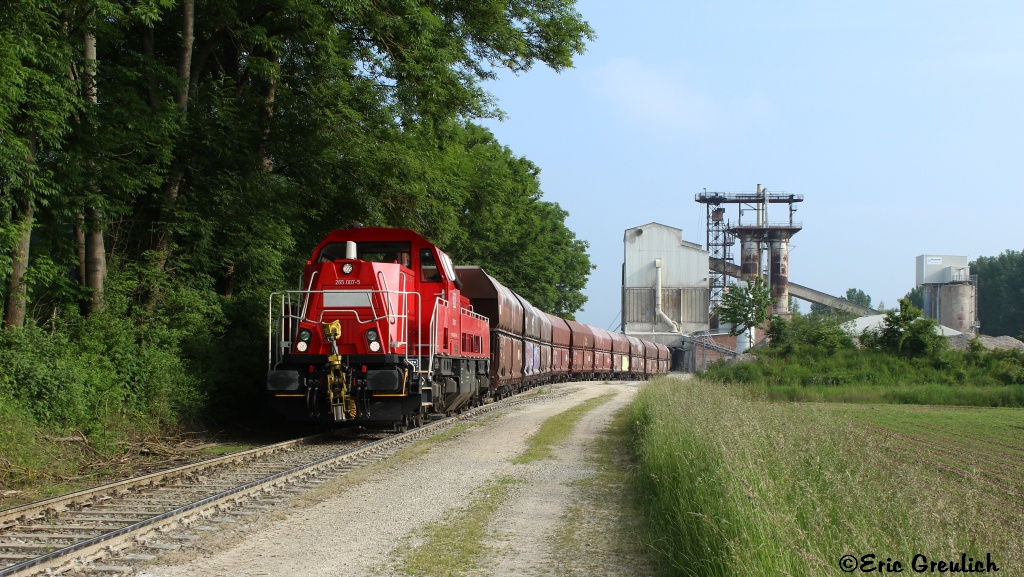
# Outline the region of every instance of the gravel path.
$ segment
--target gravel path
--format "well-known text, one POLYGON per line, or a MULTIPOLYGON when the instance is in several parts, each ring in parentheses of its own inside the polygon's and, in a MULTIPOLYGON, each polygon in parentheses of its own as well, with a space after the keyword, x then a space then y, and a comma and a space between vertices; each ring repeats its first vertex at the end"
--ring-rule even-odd
POLYGON ((423 528, 467 507, 488 483, 503 477, 517 479, 505 501, 491 519, 485 545, 491 548, 476 574, 507 576, 593 574, 595 562, 603 575, 648 575, 642 557, 626 552, 593 551, 584 546, 555 547, 554 539, 575 535, 608 536, 619 516, 606 502, 592 503, 578 485, 595 474, 596 466, 591 456, 594 442, 606 428, 614 411, 629 403, 638 387, 629 383, 570 385, 578 391, 567 397, 529 404, 501 415, 434 446, 410 460, 377 468, 360 479, 340 478, 316 490, 318 501, 310 503, 310 498, 292 500, 288 513, 278 512, 245 527, 205 538, 189 559, 171 558, 145 568, 140 575, 163 577, 182 575, 299 575, 333 577, 343 575, 402 575, 401 568, 394 565, 397 550, 416 543, 423 528), (584 416, 572 437, 554 450, 556 457, 522 465, 510 462, 525 449, 525 440, 546 420, 588 399, 612 392, 617 396, 584 416))
MULTIPOLYGON (((618 385, 605 385, 597 391, 606 394, 610 388, 619 394, 609 402, 586 414, 567 443, 555 449, 555 460, 544 460, 519 466, 515 476, 525 482, 515 486, 508 500, 492 522, 495 534, 490 544, 498 553, 484 572, 489 575, 515 577, 528 577, 561 573, 587 559, 573 559, 565 549, 556 547, 552 538, 562 528, 566 508, 574 504, 588 510, 590 503, 580 502, 579 483, 595 473, 593 465, 588 458, 594 443, 610 422, 612 414, 632 399, 635 388, 618 385)), ((636 575, 636 567, 604 567, 603 575, 636 575)), ((592 519, 591 510, 571 520, 576 524, 587 523, 592 519)), ((582 527, 576 526, 571 530, 580 531, 582 527)))

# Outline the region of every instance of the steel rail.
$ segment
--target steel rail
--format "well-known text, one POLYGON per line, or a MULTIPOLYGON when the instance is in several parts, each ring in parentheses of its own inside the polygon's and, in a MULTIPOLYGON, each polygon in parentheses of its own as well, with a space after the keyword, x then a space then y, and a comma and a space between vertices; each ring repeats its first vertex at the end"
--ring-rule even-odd
POLYGON ((141 487, 157 485, 159 482, 225 465, 265 456, 323 438, 323 435, 313 435, 205 460, 194 463, 102 485, 5 509, 0 511, 0 529, 5 529, 20 519, 32 517, 49 511, 58 512, 65 510, 70 506, 84 505, 98 497, 125 492, 141 487))
MULTIPOLYGON (((57 549, 43 555, 0 569, 0 577, 22 577, 45 571, 58 571, 76 561, 88 562, 103 557, 104 551, 113 551, 116 546, 130 540, 139 541, 151 533, 162 529, 174 523, 183 521, 195 514, 200 516, 214 508, 230 508, 230 500, 239 506, 243 499, 303 477, 314 475, 364 456, 383 453, 385 449, 409 443, 429 434, 434 434, 459 422, 494 410, 503 409, 530 402, 557 398, 567 395, 572 391, 558 393, 543 395, 521 395, 467 410, 461 414, 431 422, 420 427, 330 455, 251 481, 102 534, 67 546, 54 545, 57 549)), ((42 505, 50 501, 73 502, 71 496, 84 494, 93 495, 110 492, 109 487, 121 487, 126 482, 119 482, 28 505, 42 505)), ((155 483, 142 481, 162 474, 165 478, 181 476, 196 469, 196 464, 128 480, 143 485, 155 483)), ((274 445, 277 450, 316 438, 308 437, 274 445)), ((234 455, 252 454, 256 449, 234 455)), ((24 509, 27 505, 9 510, 24 509)), ((204 461, 201 465, 209 465, 210 461, 204 461)))

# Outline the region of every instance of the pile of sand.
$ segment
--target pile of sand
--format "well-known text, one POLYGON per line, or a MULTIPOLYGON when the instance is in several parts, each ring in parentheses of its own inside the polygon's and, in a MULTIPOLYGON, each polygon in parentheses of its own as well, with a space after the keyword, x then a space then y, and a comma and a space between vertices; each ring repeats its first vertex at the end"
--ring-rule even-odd
MULTIPOLYGON (((999 349, 1013 349, 1024 350, 1024 342, 1009 336, 1005 336, 993 337, 985 335, 978 335, 978 340, 985 348, 990 350, 999 349)), ((950 346, 955 349, 962 350, 966 350, 970 341, 972 340, 973 336, 967 333, 949 337, 950 346)))

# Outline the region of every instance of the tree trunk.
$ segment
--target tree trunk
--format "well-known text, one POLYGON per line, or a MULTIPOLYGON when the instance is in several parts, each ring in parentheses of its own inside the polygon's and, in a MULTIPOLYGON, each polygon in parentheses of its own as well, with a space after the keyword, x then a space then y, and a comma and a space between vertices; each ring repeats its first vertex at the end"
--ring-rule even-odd
MULTIPOLYGON (((146 73, 147 89, 147 103, 151 110, 155 115, 160 109, 160 102, 158 94, 159 90, 159 80, 149 69, 146 73)), ((152 61, 156 62, 155 47, 155 32, 152 26, 140 24, 139 32, 144 54, 152 61)))
MULTIPOLYGON (((20 327, 24 325, 26 313, 27 287, 23 282, 23 278, 28 269, 29 264, 31 235, 34 222, 34 201, 30 190, 25 190, 22 201, 17 203, 14 221, 18 230, 18 236, 12 258, 12 269, 8 282, 8 294, 5 305, 3 328, 20 327)), ((26 160, 28 164, 35 165, 37 158, 37 141, 35 132, 29 132, 27 139, 29 156, 26 160)))
POLYGON ((86 260, 85 221, 85 215, 82 213, 77 213, 74 231, 76 241, 77 257, 76 278, 81 286, 87 286, 86 275, 86 260))
POLYGON ((18 230, 18 237, 12 257, 12 271, 8 280, 8 295, 6 301, 4 313, 4 328, 23 327, 26 314, 26 304, 27 286, 22 282, 24 276, 28 269, 31 234, 34 218, 34 206, 30 199, 16 207, 17 213, 15 220, 18 230))
MULTIPOLYGON (((107 271, 105 251, 104 232, 105 225, 102 212, 93 206, 85 209, 84 256, 84 272, 85 286, 92 292, 86 307, 89 312, 95 311, 102 305, 105 279, 107 271)), ((84 38, 84 58, 85 62, 84 91, 86 97, 93 107, 99 105, 95 79, 97 60, 95 36, 90 32, 86 32, 84 38)), ((99 195, 94 183, 89 183, 89 190, 96 199, 99 195)), ((90 174, 94 168, 94 160, 90 158, 87 162, 90 174)))
POLYGON ((194 39, 194 0, 185 0, 183 4, 183 22, 181 55, 178 74, 179 90, 176 101, 184 118, 187 112, 191 73, 191 67, 194 39))
MULTIPOLYGON (((178 86, 175 100, 180 113, 180 122, 184 125, 187 121, 188 100, 191 76, 191 68, 194 40, 194 0, 183 0, 183 11, 182 40, 178 74, 178 86)), ((185 169, 184 162, 179 159, 172 163, 170 173, 162 188, 163 206, 161 212, 162 227, 157 236, 156 249, 158 261, 157 266, 160 271, 165 269, 169 251, 169 225, 184 177, 185 169)))
POLYGON ((89 312, 93 312, 101 307, 103 299, 105 277, 107 270, 103 232, 104 223, 102 214, 98 209, 90 208, 86 210, 85 255, 85 268, 86 286, 90 289, 91 293, 89 312))

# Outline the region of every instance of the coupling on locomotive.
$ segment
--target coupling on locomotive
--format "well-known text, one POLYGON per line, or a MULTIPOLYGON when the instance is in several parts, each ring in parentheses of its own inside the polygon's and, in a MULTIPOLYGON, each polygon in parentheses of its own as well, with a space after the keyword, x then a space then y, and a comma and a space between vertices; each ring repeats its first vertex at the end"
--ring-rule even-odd
POLYGON ((419 425, 427 413, 447 414, 547 382, 601 378, 641 378, 668 371, 669 355, 667 347, 546 314, 475 266, 454 266, 447 254, 412 230, 366 227, 333 231, 315 248, 304 269, 300 289, 272 294, 269 305, 269 364, 267 386, 271 406, 288 419, 333 423, 392 424, 402 428, 419 425))

